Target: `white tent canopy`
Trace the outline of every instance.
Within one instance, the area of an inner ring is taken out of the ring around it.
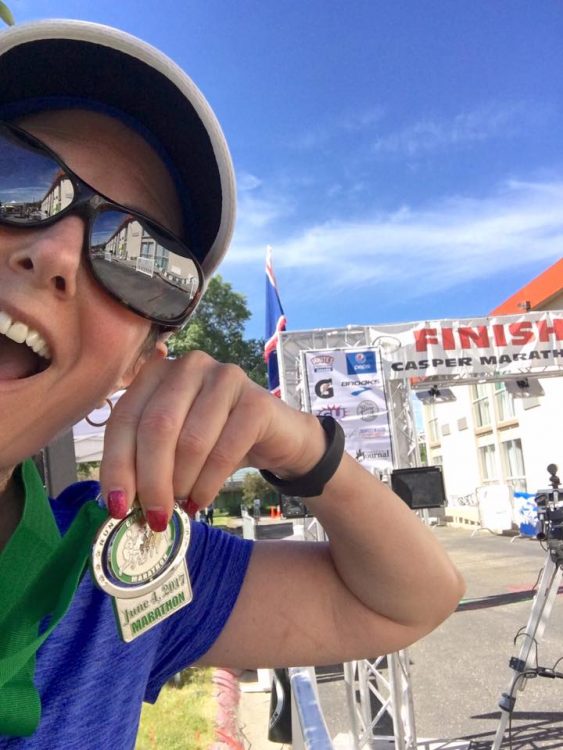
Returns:
[[[101,426],[96,427],[89,424],[84,418],[73,427],[74,444],[76,463],[99,462],[102,458],[105,427]],[[226,489],[232,489],[240,485],[247,473],[259,473],[256,469],[249,467],[244,467],[233,474],[226,482]],[[94,411],[89,416],[94,422],[104,422],[109,418],[110,410],[106,403],[102,408]],[[114,405],[125,391],[121,389],[110,398]]]
[[[84,418],[73,427],[74,442],[75,454],[77,463],[100,461],[102,457],[105,426],[92,426]],[[109,418],[110,412],[109,404],[105,404],[102,408],[94,411],[89,416],[94,422],[104,422]],[[114,405],[125,391],[121,390],[112,395],[111,400]]]

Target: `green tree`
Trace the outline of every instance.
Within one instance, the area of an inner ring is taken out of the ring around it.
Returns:
[[[94,461],[92,462],[78,462],[76,466],[77,477],[80,481],[93,479],[97,479],[96,470],[100,469],[101,461]]]
[[[427,466],[428,464],[427,447],[425,442],[419,441],[419,445],[421,464],[423,466]]]
[[[253,502],[255,498],[260,498],[263,503],[266,497],[272,495],[272,487],[259,473],[249,472],[244,476],[243,483],[243,501],[248,506],[252,506]]]
[[[215,275],[211,280],[205,295],[188,325],[170,338],[168,343],[170,355],[179,356],[191,350],[202,350],[221,362],[231,362],[240,366],[252,380],[262,386],[266,386],[266,371],[263,355],[264,342],[260,339],[244,339],[244,324],[251,316],[245,296],[233,290],[232,285],[222,279],[221,275]]]
[[[0,0],[0,18],[8,25],[14,25],[15,21],[13,16],[10,10],[5,3]]]

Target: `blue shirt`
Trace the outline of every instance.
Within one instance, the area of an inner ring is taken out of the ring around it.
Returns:
[[[201,523],[193,523],[187,558],[193,593],[192,602],[130,643],[123,643],[119,635],[110,597],[96,587],[88,572],[83,578],[67,614],[38,651],[35,683],[41,696],[42,716],[38,729],[30,738],[0,738],[0,749],[67,750],[134,749],[142,701],[154,702],[165,682],[205,654],[220,634],[235,604],[248,566],[252,543]],[[68,529],[78,509],[84,502],[97,496],[100,487],[94,482],[82,482],[67,488],[51,505],[62,535]]]

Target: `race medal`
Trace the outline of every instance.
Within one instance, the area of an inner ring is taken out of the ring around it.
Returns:
[[[188,515],[177,504],[165,532],[154,532],[148,526],[139,507],[135,506],[123,520],[109,518],[99,530],[92,549],[91,568],[96,584],[104,591],[112,596],[115,613],[122,639],[126,642],[130,642],[189,603],[193,599],[186,560],[186,553],[190,538],[190,527]]]

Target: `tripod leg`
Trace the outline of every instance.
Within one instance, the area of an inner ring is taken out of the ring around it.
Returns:
[[[522,678],[522,674],[529,666],[535,651],[536,646],[543,635],[558,589],[562,573],[560,566],[548,551],[538,589],[535,595],[529,619],[522,637],[522,644],[518,658],[511,657],[509,664],[514,673],[507,692],[502,694],[499,704],[501,715],[499,724],[491,750],[499,750],[504,736],[510,715],[514,708],[516,700],[516,689],[523,690],[525,685],[525,678]]]

